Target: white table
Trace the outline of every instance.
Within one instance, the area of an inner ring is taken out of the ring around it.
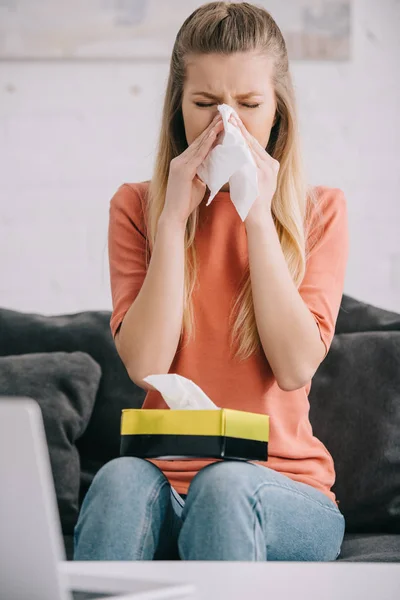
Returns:
[[[193,583],[197,587],[196,600],[352,600],[400,600],[400,563],[367,563],[329,562],[325,563],[299,562],[242,563],[232,562],[157,562],[64,562],[59,566],[62,572],[73,585],[75,576],[86,573],[89,575],[146,578],[157,580]]]

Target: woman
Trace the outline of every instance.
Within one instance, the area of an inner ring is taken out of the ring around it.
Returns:
[[[250,463],[197,460],[145,460],[127,457],[112,460],[99,471],[85,499],[75,533],[75,559],[124,560],[177,558],[193,560],[335,560],[339,554],[346,524],[331,488],[335,480],[333,460],[325,446],[313,435],[308,416],[311,379],[329,350],[341,301],[348,250],[346,204],[341,190],[325,188],[308,189],[301,169],[295,103],[285,44],[278,26],[266,11],[246,3],[212,2],[197,9],[182,25],[174,45],[163,113],[159,149],[152,182],[122,185],[110,202],[109,249],[113,309],[111,327],[119,353],[133,382],[148,390],[144,408],[167,408],[161,395],[142,380],[149,374],[174,372],[194,380],[218,406],[269,414],[271,426],[268,463]],[[236,110],[232,122],[244,135],[257,165],[259,194],[244,222],[240,220],[225,185],[208,207],[206,186],[195,173],[216,142],[223,126],[216,107],[224,102]]]

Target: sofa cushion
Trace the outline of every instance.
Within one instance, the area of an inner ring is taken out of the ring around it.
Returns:
[[[87,488],[95,472],[107,461],[119,455],[121,410],[125,408],[140,408],[146,392],[131,381],[122,362],[117,353],[111,334],[109,324],[111,313],[107,311],[89,311],[68,315],[50,316],[22,313],[6,309],[0,309],[0,355],[63,351],[72,352],[79,350],[92,356],[101,367],[102,375],[93,413],[86,431],[77,445],[81,455],[83,475],[83,491]]]
[[[400,535],[392,534],[348,534],[346,533],[342,544],[341,551],[338,561],[359,562],[400,562]]]
[[[0,357],[0,396],[27,396],[37,401],[42,412],[63,533],[67,534],[72,532],[77,519],[79,506],[80,468],[79,456],[75,443],[84,432],[91,416],[101,375],[100,366],[88,355],[81,352],[68,353],[59,352],[55,353],[36,353],[25,355]],[[18,449],[10,449],[11,456]]]
[[[341,509],[346,519],[346,531],[351,532],[400,532],[400,370],[399,366],[400,348],[400,331],[380,331],[375,332],[338,334],[333,340],[330,351],[314,377],[310,394],[310,419],[314,433],[327,447],[334,459],[336,470],[336,482],[334,489]]]
[[[347,295],[343,295],[335,329],[335,334],[358,332],[381,331],[400,331],[400,314],[380,308],[358,300]]]

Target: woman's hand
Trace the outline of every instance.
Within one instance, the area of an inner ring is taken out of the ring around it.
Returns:
[[[207,156],[213,145],[217,136],[223,130],[223,121],[219,113],[210,124],[188,147],[183,153],[172,160],[170,164],[169,174],[163,215],[169,219],[173,219],[181,225],[185,226],[188,218],[195,208],[200,204],[204,197],[206,190],[206,185],[196,174],[198,168]]]
[[[277,185],[277,179],[280,165],[278,161],[273,158],[248,131],[239,117],[232,114],[230,120],[233,124],[239,128],[248,144],[251,151],[257,167],[258,186],[259,194],[251,208],[245,222],[251,222],[249,221],[259,222],[267,217],[271,218],[271,204]]]

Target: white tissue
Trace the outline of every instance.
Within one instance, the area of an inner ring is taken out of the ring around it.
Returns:
[[[255,162],[247,143],[238,127],[228,121],[232,113],[236,115],[234,109],[226,104],[222,104],[217,107],[222,117],[224,125],[224,130],[221,135],[221,139],[197,170],[198,175],[210,189],[210,196],[207,203],[207,207],[223,185],[229,182],[231,199],[241,219],[245,220],[258,194],[257,170]]]
[[[170,409],[175,409],[183,410],[187,409],[202,410],[219,409],[204,392],[200,387],[191,380],[177,374],[159,374],[145,377],[144,380],[160,392]]]

